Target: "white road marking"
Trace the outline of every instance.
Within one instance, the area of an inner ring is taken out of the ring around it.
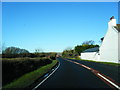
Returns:
[[[48,79],[59,67],[60,65],[60,61],[59,64],[57,68],[47,77],[35,87],[31,90],[33,90],[37,89],[40,85]]]
[[[115,87],[120,90],[120,87],[108,79],[104,77],[104,76],[99,73],[96,74],[98,75],[104,79]]]
[[[120,87],[105,77],[99,73],[96,74],[111,84],[115,87],[120,90]],[[83,66],[83,67],[88,69],[91,70],[91,68],[89,68],[89,67],[82,64],[80,65]],[[79,64],[78,62],[74,62],[72,63]]]
[[[73,63],[80,64],[76,62],[75,62]]]
[[[81,66],[82,66],[90,70],[91,68],[88,67],[82,64]]]

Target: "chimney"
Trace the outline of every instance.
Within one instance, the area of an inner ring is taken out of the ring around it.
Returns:
[[[109,23],[108,21],[108,26],[111,27],[116,26],[116,18],[115,20],[113,15],[110,19]]]
[[[114,17],[113,15],[110,19],[110,20],[114,19]]]

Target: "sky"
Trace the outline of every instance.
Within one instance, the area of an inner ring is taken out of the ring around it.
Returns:
[[[118,2],[120,0],[0,0],[3,2]]]
[[[96,44],[100,44],[99,42],[102,37],[106,34],[109,20],[111,16],[114,16],[117,20],[117,24],[118,22],[118,3],[116,2],[3,2],[2,5],[2,42],[6,47],[13,46],[21,48],[26,49],[31,52],[35,52],[35,49],[39,49],[45,52],[61,52],[67,48],[69,48],[67,47],[73,48],[77,45],[81,45],[82,42],[86,41],[91,40],[95,41]]]

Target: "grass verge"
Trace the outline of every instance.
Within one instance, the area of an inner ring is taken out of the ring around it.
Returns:
[[[116,63],[108,62],[102,62],[90,60],[83,60],[79,58],[67,58],[70,59],[80,60],[84,61],[93,62],[105,64],[116,66],[120,66],[120,63]]]
[[[38,69],[33,71],[33,72],[28,73],[22,76],[16,80],[12,82],[11,83],[4,86],[3,85],[3,90],[5,89],[12,88],[24,88],[32,84],[33,83],[40,77],[49,71],[52,67],[56,65],[58,61],[57,60],[53,60],[53,62],[52,63],[45,66],[43,66],[39,68]]]

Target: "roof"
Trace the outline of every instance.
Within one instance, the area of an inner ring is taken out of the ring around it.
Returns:
[[[87,49],[81,53],[90,52],[98,52],[99,51],[99,47],[94,47],[96,48],[91,48]]]
[[[120,31],[120,24],[117,24],[115,27],[118,31],[119,33]]]

